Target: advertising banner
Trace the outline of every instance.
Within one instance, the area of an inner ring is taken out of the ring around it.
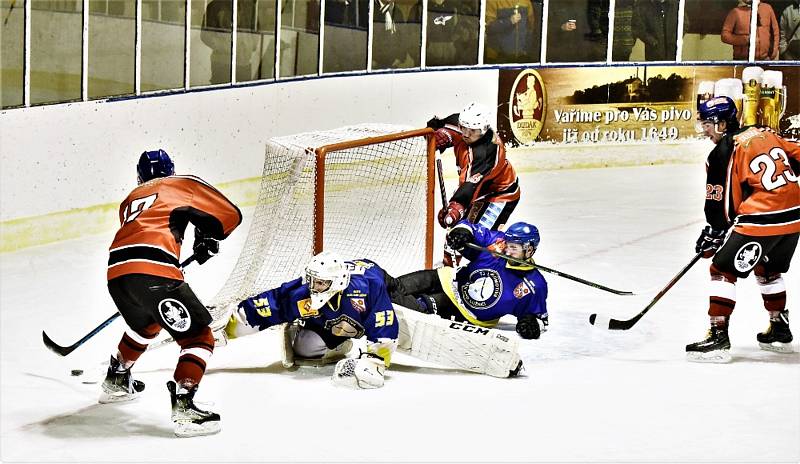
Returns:
[[[582,68],[503,69],[499,72],[497,133],[511,146],[530,145],[539,141],[559,143],[614,143],[671,141],[696,136],[695,121],[697,102],[703,98],[701,90],[713,94],[717,83],[716,91],[728,95],[738,92],[749,118],[757,123],[771,126],[786,136],[797,137],[800,133],[800,66],[755,67],[731,66],[632,66],[628,67]],[[748,95],[755,100],[754,106],[747,107]],[[764,70],[766,82],[761,85]]]

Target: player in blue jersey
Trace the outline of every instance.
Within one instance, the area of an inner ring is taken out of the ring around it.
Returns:
[[[323,358],[333,352],[344,354],[351,348],[350,339],[366,336],[367,350],[356,359],[340,359],[334,373],[334,382],[361,388],[376,388],[383,385],[385,368],[390,365],[392,355],[396,348],[399,332],[398,323],[387,288],[387,279],[392,279],[381,267],[367,259],[345,261],[333,253],[323,252],[313,258],[306,268],[304,277],[295,279],[240,302],[225,329],[226,335],[230,339],[257,332],[279,324],[301,321],[302,325],[290,341],[293,355],[307,359]]]
[[[548,329],[547,294],[547,284],[541,273],[535,269],[533,257],[540,240],[539,232],[535,226],[522,222],[512,224],[505,232],[489,230],[481,225],[462,220],[447,233],[447,243],[470,261],[468,265],[458,270],[447,266],[434,270],[421,270],[397,278],[397,290],[390,294],[394,303],[425,313],[434,313],[443,318],[469,322],[480,327],[494,327],[502,316],[513,315],[517,318],[516,330],[523,339],[537,339]],[[526,265],[515,264],[493,254],[466,247],[466,243],[473,243],[490,250],[530,263]]]

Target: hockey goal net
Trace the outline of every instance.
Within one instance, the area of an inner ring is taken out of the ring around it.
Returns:
[[[217,322],[225,317],[225,309],[231,304],[300,276],[304,267],[314,254],[324,250],[337,252],[346,259],[365,258],[373,260],[394,276],[431,266],[433,242],[434,166],[435,146],[431,129],[410,130],[401,126],[371,124],[273,138],[267,143],[261,185],[248,234],[234,269],[212,303],[212,315]]]

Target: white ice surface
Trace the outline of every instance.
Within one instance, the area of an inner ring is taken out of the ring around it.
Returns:
[[[329,380],[332,367],[286,371],[280,366],[277,333],[269,331],[235,341],[215,351],[197,396],[223,417],[223,431],[213,437],[174,439],[166,383],[171,377],[177,353],[175,345],[145,354],[133,370],[148,386],[138,402],[116,405],[97,405],[98,385],[81,383],[98,379],[124,328],[120,319],[64,359],[45,349],[40,338],[43,329],[59,344],[71,344],[115,311],[105,288],[106,252],[112,233],[0,255],[1,394],[0,457],[3,461],[123,462],[390,461],[506,462],[513,461],[588,461],[799,462],[800,451],[800,354],[780,355],[759,350],[754,335],[768,325],[754,278],[741,281],[730,331],[734,362],[727,365],[692,364],[684,360],[684,345],[704,337],[706,328],[708,261],[701,261],[630,331],[612,332],[588,325],[589,313],[624,319],[636,315],[693,255],[694,240],[702,226],[703,164],[533,172],[522,175],[523,201],[511,219],[531,221],[541,229],[542,243],[536,258],[544,265],[616,288],[644,292],[634,297],[615,296],[548,274],[551,329],[540,340],[521,342],[525,369],[523,378],[499,379],[428,365],[398,354],[382,390],[354,391],[334,387]],[[186,278],[202,298],[212,297],[234,262],[247,228],[241,227],[223,246],[223,253],[202,267],[191,265]],[[785,275],[798,336],[800,261],[795,257],[792,271]],[[76,367],[87,371],[82,377],[69,376]],[[501,324],[513,335],[512,317]]]

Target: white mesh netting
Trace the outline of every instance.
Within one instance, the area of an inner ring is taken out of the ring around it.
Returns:
[[[428,169],[427,144],[424,137],[418,136],[382,143],[330,152],[325,156],[324,219],[324,250],[339,252],[346,259],[371,258],[394,276],[425,267],[425,242],[428,226],[426,222]],[[214,320],[222,318],[228,305],[297,277],[313,254],[314,232],[314,203],[319,194],[315,190],[316,169],[314,149],[327,145],[396,133],[412,129],[404,126],[369,124],[275,138],[267,143],[261,185],[252,223],[239,258],[231,274],[212,302]]]

